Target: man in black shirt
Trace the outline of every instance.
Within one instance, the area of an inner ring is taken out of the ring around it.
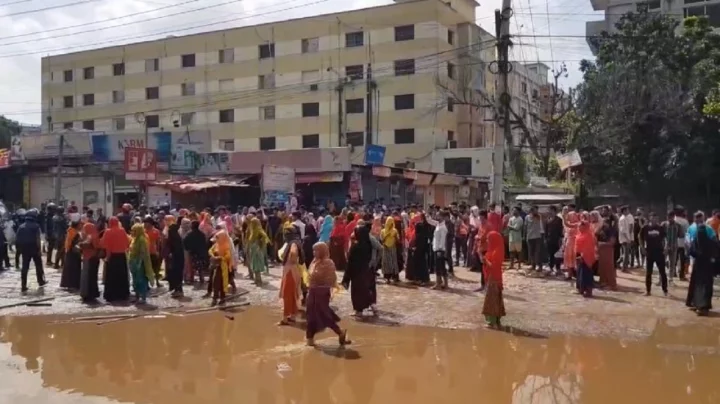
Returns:
[[[657,265],[660,275],[662,288],[666,297],[668,293],[667,288],[667,277],[665,267],[666,230],[659,222],[657,215],[654,213],[650,213],[649,218],[649,223],[642,227],[641,232],[641,239],[644,244],[646,255],[646,297],[651,294],[652,273],[655,265]]]
[[[37,221],[38,214],[37,210],[32,210],[28,212],[25,222],[19,227],[16,238],[16,242],[19,252],[22,256],[21,281],[22,292],[28,291],[27,284],[27,276],[31,259],[35,266],[38,285],[42,287],[46,284],[42,262],[41,253],[41,228]]]

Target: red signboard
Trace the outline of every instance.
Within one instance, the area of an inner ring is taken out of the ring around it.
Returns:
[[[8,149],[0,149],[0,169],[8,168],[10,165],[10,150]]]
[[[127,180],[144,181],[155,181],[157,178],[157,159],[156,150],[141,148],[136,148],[126,147],[125,150],[124,161],[125,177]]]

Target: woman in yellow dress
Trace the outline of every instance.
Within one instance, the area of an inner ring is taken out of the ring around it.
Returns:
[[[215,242],[209,251],[211,259],[211,267],[210,282],[212,286],[212,305],[224,305],[229,283],[230,273],[232,266],[232,242],[227,232],[223,230],[219,232],[215,235]]]
[[[267,249],[267,245],[271,242],[266,232],[262,229],[260,220],[256,217],[250,221],[248,230],[247,243],[247,260],[246,264],[248,267],[250,276],[255,282],[256,286],[262,286],[262,279],[261,275],[265,268]]]

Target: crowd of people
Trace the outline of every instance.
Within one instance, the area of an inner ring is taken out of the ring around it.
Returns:
[[[323,328],[335,330],[342,344],[349,343],[346,332],[338,327],[338,318],[329,305],[333,293],[343,287],[349,290],[355,316],[362,317],[367,310],[377,316],[377,279],[393,285],[403,281],[440,290],[447,289],[458,265],[480,273],[479,292],[484,292],[483,314],[489,327],[500,327],[505,311],[503,300],[503,266],[507,256],[509,271],[526,263],[526,270],[573,280],[578,293],[591,298],[594,287],[616,289],[616,270],[626,271],[645,262],[647,295],[651,294],[653,269],[657,267],[663,292],[667,295],[669,282],[687,277],[689,257],[694,261],[686,304],[702,316],[711,309],[712,287],[718,260],[719,211],[708,220],[698,211],[689,224],[681,207],[670,212],[662,223],[654,212],[646,216],[640,209],[633,216],[625,206],[616,213],[609,205],[582,212],[573,205],[541,209],[490,205],[487,210],[461,204],[423,209],[415,205],[389,208],[378,203],[333,210],[299,208],[295,211],[264,207],[239,207],[233,212],[222,206],[215,209],[122,206],[120,213],[108,218],[101,212],[71,205],[67,209],[51,204],[27,211],[16,211],[14,232],[3,231],[0,259],[9,268],[8,246],[17,247],[15,266],[21,268],[21,290],[28,291],[27,278],[30,263],[34,263],[38,286],[45,286],[42,255],[46,265],[62,270],[60,287],[79,294],[84,302],[93,303],[101,296],[109,303],[132,300],[145,304],[153,288],[167,287],[174,298],[182,297],[184,284],[207,283],[207,298],[212,298],[212,305],[224,305],[228,294],[236,292],[235,281],[241,262],[247,267],[247,277],[260,287],[271,265],[283,266],[279,297],[283,303],[282,325],[292,324],[305,305],[308,343]],[[339,281],[335,271],[343,272]]]

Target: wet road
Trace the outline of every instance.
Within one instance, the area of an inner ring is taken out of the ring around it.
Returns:
[[[318,336],[318,349],[304,347],[302,329],[276,327],[277,314],[264,308],[251,308],[229,320],[217,313],[161,319],[137,319],[98,326],[93,323],[73,324],[48,324],[54,318],[38,316],[0,318],[0,402],[21,404],[130,402],[139,404],[256,403],[488,403],[496,404],[587,403],[680,403],[687,404],[720,402],[720,331],[714,323],[700,324],[658,321],[649,337],[643,341],[509,333],[483,330],[453,330],[407,326],[374,326],[343,320],[356,343],[345,350],[337,348],[337,339],[328,332]]]

